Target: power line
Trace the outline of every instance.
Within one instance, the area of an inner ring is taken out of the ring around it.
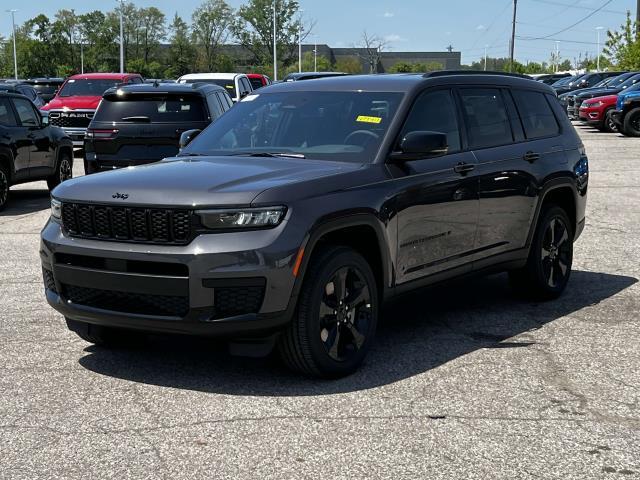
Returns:
[[[590,18],[612,2],[614,0],[607,0],[601,7],[595,10],[589,14],[585,17],[571,25],[561,30],[551,34],[541,37],[520,37],[520,39],[525,40],[544,40],[569,30]]]
[[[589,10],[593,10],[592,8],[588,7],[579,6],[575,4],[568,4],[555,1],[551,0],[532,0],[539,3],[543,3],[547,4],[567,7],[576,9]],[[609,10],[600,10],[607,13],[611,13],[625,15],[626,13],[625,11]]]

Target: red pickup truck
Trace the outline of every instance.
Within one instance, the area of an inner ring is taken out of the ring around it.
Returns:
[[[55,126],[62,127],[72,140],[75,148],[82,148],[87,127],[93,117],[104,92],[108,89],[120,84],[143,83],[143,78],[138,74],[122,73],[89,73],[71,76],[66,80],[57,92],[55,96],[42,110],[49,112],[49,123]]]

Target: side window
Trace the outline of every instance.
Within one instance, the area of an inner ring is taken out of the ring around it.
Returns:
[[[4,98],[5,99],[0,99],[0,125],[5,126],[17,126],[17,124],[13,111],[11,107],[8,99]]]
[[[227,94],[225,93],[215,93],[218,98],[218,99],[222,106],[223,111],[227,111],[230,107],[230,103],[231,103]]]
[[[208,104],[211,117],[211,120],[214,120],[218,118],[222,115],[223,111],[216,93],[213,93],[207,96],[207,104]]]
[[[513,137],[504,102],[500,90],[488,88],[473,88],[471,89],[461,89],[460,92],[470,148],[484,148],[508,144],[513,141]]]
[[[428,91],[420,95],[414,104],[408,116],[402,131],[402,136],[412,131],[432,131],[446,134],[449,147],[449,152],[452,153],[460,150],[460,135],[455,103],[450,90],[437,90],[435,91]]]
[[[39,126],[39,121],[35,111],[30,101],[18,98],[14,98],[13,100],[20,122],[24,126]]]
[[[545,98],[543,93],[531,91],[513,89],[512,93],[522,121],[526,137],[532,139],[556,135],[559,134],[559,126],[549,104]]]
[[[138,84],[143,83],[142,79],[139,77],[132,77],[131,79],[130,77],[129,83]]]

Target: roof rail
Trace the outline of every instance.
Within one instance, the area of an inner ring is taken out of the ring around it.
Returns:
[[[425,78],[432,78],[445,76],[466,75],[495,75],[513,77],[527,79],[531,79],[531,77],[523,74],[494,71],[470,70],[442,70],[426,73],[422,76]]]

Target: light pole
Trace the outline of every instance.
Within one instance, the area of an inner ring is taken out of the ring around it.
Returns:
[[[299,36],[298,43],[299,65],[299,73],[303,72],[302,71],[302,38],[303,32],[302,17],[302,13],[305,11],[301,9],[299,11],[300,15],[299,16],[299,30],[298,34]]]
[[[126,0],[117,0],[120,4],[120,13],[119,17],[120,35],[120,73],[124,73],[124,49],[123,14],[124,4]]]
[[[82,35],[82,33],[79,40],[80,42],[80,50],[81,70],[81,74],[84,74],[84,63],[83,44],[84,39]]]
[[[597,35],[597,71],[600,72],[600,58],[601,54],[600,47],[600,31],[604,29],[604,27],[600,26],[596,27]]]
[[[558,73],[559,69],[559,41],[556,41],[556,47],[555,66],[555,72]]]
[[[314,72],[317,72],[317,35],[314,35],[314,51],[313,49],[314,55]]]
[[[16,38],[15,17],[15,13],[19,10],[13,9],[9,10],[6,11],[11,14],[12,18],[13,38],[13,45],[14,67],[14,74],[16,81],[18,78],[17,55],[16,42]]]
[[[513,71],[514,58],[515,42],[516,31],[517,15],[517,0],[513,0],[513,10],[512,29],[510,47],[510,57],[509,72]]]
[[[274,81],[277,81],[278,77],[277,68],[277,31],[276,8],[276,0],[274,0],[273,5],[273,63],[274,77]]]
[[[487,63],[488,57],[487,53],[488,45],[485,45],[484,63],[484,71],[488,70],[487,69]]]

